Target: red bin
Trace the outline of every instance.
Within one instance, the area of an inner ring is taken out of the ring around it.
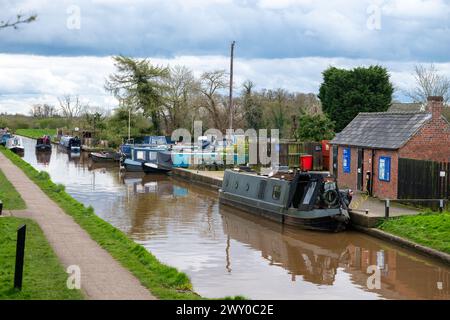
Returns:
[[[313,156],[311,155],[301,155],[300,158],[300,167],[301,171],[311,171],[313,168]]]

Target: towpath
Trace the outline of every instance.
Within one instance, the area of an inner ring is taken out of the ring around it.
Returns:
[[[36,221],[40,226],[59,259],[65,268],[72,266],[79,266],[81,273],[81,288],[87,299],[100,300],[151,300],[156,299],[135,277],[92,239],[86,231],[82,228],[53,201],[32,181],[17,167],[0,152],[0,168],[26,202],[27,209],[22,211],[8,211],[14,216],[30,218]]]

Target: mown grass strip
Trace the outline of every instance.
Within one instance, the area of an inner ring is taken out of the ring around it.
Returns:
[[[0,223],[0,299],[16,300],[75,300],[84,299],[80,290],[72,290],[68,289],[66,283],[68,276],[46,239],[43,233],[37,224],[31,220],[11,217],[1,217]],[[23,286],[21,291],[13,289],[14,279],[16,244],[16,234],[18,227],[24,224],[27,225],[24,265],[24,269]]]
[[[63,185],[53,183],[46,172],[39,172],[33,167],[18,156],[1,146],[0,151],[16,165],[68,214],[72,216],[77,223],[89,233],[91,237],[125,267],[137,277],[143,285],[149,289],[157,297],[161,299],[202,299],[199,295],[194,292],[190,280],[186,274],[180,272],[175,268],[165,265],[160,262],[149,252],[142,246],[134,242],[130,239],[122,232],[100,218],[95,214],[92,207],[87,208],[64,191],[65,189]]]
[[[422,245],[450,254],[450,212],[438,213],[428,211],[419,215],[411,216],[404,216],[387,219],[382,222],[378,227],[379,229],[407,239]]]
[[[20,195],[14,187],[6,177],[0,169],[0,199],[3,203],[3,209],[12,210],[22,210],[26,208],[26,204]]]
[[[51,137],[53,141],[55,134],[56,136],[56,129],[17,129],[15,133],[19,135],[35,139],[40,138],[45,135],[51,136]]]

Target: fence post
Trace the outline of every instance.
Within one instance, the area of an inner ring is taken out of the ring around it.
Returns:
[[[2,215],[3,205],[3,203],[0,199],[0,215]]]
[[[385,218],[389,218],[390,205],[390,201],[391,200],[387,199],[385,201]]]
[[[16,257],[15,269],[14,282],[14,288],[21,290],[22,286],[23,272],[24,259],[24,255],[26,235],[26,225],[22,225],[17,231]]]
[[[444,205],[444,201],[445,200],[441,199],[439,201],[439,212],[442,213],[443,211]]]

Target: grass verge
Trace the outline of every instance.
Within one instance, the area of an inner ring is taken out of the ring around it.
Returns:
[[[450,254],[450,212],[440,213],[436,213],[428,211],[419,215],[413,216],[404,216],[392,218],[383,221],[378,227],[379,229],[410,240],[422,245]]]
[[[15,133],[18,135],[36,139],[41,137],[45,135],[51,136],[53,141],[55,134],[56,136],[56,130],[54,129],[17,129]]]
[[[2,171],[0,169],[0,199],[3,203],[3,209],[12,210],[22,210],[26,208],[26,204],[20,195],[16,190],[13,185],[9,182]]]
[[[83,299],[82,293],[78,290],[69,290],[66,285],[68,275],[59,261],[46,239],[43,233],[37,224],[31,220],[9,217],[2,217],[0,220],[0,266],[0,299],[41,300],[75,300]],[[23,287],[20,291],[13,288],[14,284],[15,255],[16,251],[16,234],[18,227],[24,224],[27,225],[24,265]]]
[[[0,151],[16,165],[68,214],[73,217],[76,222],[89,233],[91,237],[113,256],[118,261],[138,278],[143,285],[149,289],[157,297],[161,299],[201,299],[201,297],[193,291],[191,282],[186,274],[180,272],[176,269],[160,263],[155,257],[142,246],[134,242],[130,239],[122,232],[100,218],[96,215],[91,207],[87,208],[64,191],[64,186],[52,182],[47,172],[39,172],[33,167],[18,156],[1,146]]]

